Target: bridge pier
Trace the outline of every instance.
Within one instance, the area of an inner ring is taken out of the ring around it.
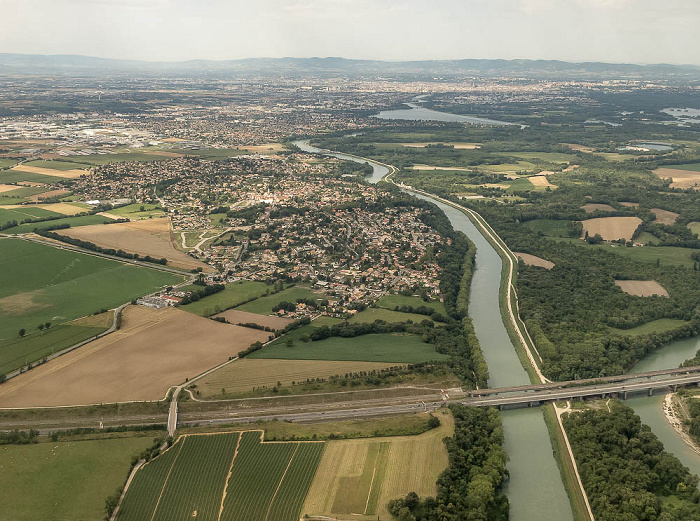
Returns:
[[[648,396],[652,396],[653,394],[653,388],[649,388],[648,391]]]
[[[627,398],[627,391],[623,391],[622,394],[623,401],[624,400],[628,399]]]
[[[677,384],[674,384],[672,387],[673,392],[676,392],[677,390],[677,386],[678,388]]]
[[[528,408],[532,408],[534,404],[532,403],[534,402],[528,402]]]

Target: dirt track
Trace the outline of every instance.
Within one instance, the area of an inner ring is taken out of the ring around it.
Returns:
[[[131,401],[150,401],[163,399],[167,389],[222,363],[257,340],[265,341],[270,333],[247,328],[223,324],[172,308],[157,310],[136,305],[125,308],[122,326],[120,330],[12,379],[0,386],[0,408],[95,404]]]

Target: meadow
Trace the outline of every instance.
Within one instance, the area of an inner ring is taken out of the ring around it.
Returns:
[[[271,295],[263,296],[245,304],[238,306],[237,310],[261,314],[269,314],[273,312],[272,308],[282,301],[294,302],[298,299],[306,299],[315,300],[321,298],[326,298],[322,295],[313,292],[309,289],[301,286],[294,286]]]
[[[115,208],[109,211],[109,214],[121,217],[125,217],[132,220],[152,218],[153,217],[162,217],[164,213],[161,207],[158,204],[137,203]]]
[[[0,445],[0,486],[4,492],[0,506],[0,519],[10,521],[54,520],[59,521],[95,521],[103,518],[105,498],[114,493],[117,488],[122,486],[129,469],[131,457],[153,444],[151,434],[143,437],[131,437],[96,440],[47,442],[31,445]]]
[[[628,336],[635,336],[644,335],[652,333],[660,333],[678,328],[687,324],[688,322],[682,320],[670,319],[664,319],[666,318],[652,321],[630,329],[609,328],[611,332],[621,335]]]
[[[417,335],[401,334],[368,334],[352,338],[332,337],[327,339],[311,342],[296,341],[291,348],[286,345],[287,337],[282,337],[260,350],[253,352],[249,357],[253,359],[335,360],[400,363],[417,363],[438,360],[448,360],[448,356],[436,352],[433,345],[426,343]]]
[[[25,163],[28,166],[64,171],[73,170],[85,169],[86,167],[84,164],[73,162],[61,160],[36,160]]]
[[[15,183],[24,181],[48,184],[52,184],[63,180],[62,177],[55,176],[38,173],[15,170],[4,170],[0,172],[0,183]]]
[[[442,302],[436,301],[425,302],[421,298],[412,296],[407,296],[395,294],[386,294],[377,301],[377,306],[388,309],[393,310],[397,307],[410,306],[415,308],[422,306],[429,307],[441,314],[446,315],[446,311]]]
[[[27,219],[32,219],[54,217],[61,217],[61,214],[43,209],[30,206],[20,206],[13,208],[0,208],[0,225],[13,221],[20,222]],[[9,233],[6,230],[5,233]]]
[[[224,290],[191,303],[180,307],[180,309],[202,316],[209,316],[234,307],[242,303],[261,296],[271,287],[262,282],[242,281],[235,283],[227,284]],[[241,310],[247,311],[249,310],[241,308]]]
[[[261,443],[262,431],[246,431],[229,433],[181,436],[171,448],[139,470],[127,493],[117,517],[118,521],[163,520],[198,518],[227,520],[244,519],[248,521],[298,521],[300,510],[324,448],[323,442]]]
[[[424,320],[430,320],[429,316],[419,314],[399,312],[383,308],[368,308],[348,318],[348,322],[352,323],[373,322],[376,320],[382,320],[389,323],[402,322],[410,320],[416,323],[420,323]]]
[[[110,223],[114,222],[113,219],[99,215],[84,215],[86,216],[68,217],[52,220],[40,222],[23,224],[4,230],[4,233],[13,234],[31,233],[36,229],[45,229],[50,227],[68,224],[72,227],[95,225]]]
[[[172,274],[44,245],[16,239],[1,239],[0,258],[0,343],[18,337],[18,332],[22,327],[28,332],[36,331],[38,325],[50,322],[54,325],[94,313],[102,309],[110,309],[166,285],[176,284],[183,279]],[[14,358],[9,353],[5,357]]]

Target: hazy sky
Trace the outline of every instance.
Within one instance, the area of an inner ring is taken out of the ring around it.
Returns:
[[[293,56],[297,57],[332,56],[394,60],[480,58],[536,58],[576,61],[700,63],[700,0],[286,0],[0,0],[0,16],[3,21],[0,33],[0,52],[51,54],[81,54],[104,57],[156,60],[226,59]]]

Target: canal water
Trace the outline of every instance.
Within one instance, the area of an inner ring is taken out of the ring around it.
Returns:
[[[655,435],[659,438],[667,451],[673,454],[687,467],[694,473],[700,475],[700,456],[687,444],[670,424],[663,413],[662,403],[664,399],[663,395],[648,397],[635,397],[626,401],[641,418],[642,422],[650,426]],[[695,356],[696,352],[700,349],[700,336],[676,341],[661,348],[648,355],[634,366],[630,372],[633,373],[676,368],[684,361]]]
[[[509,457],[508,469],[511,476],[505,489],[510,505],[510,520],[515,521],[539,521],[545,518],[560,521],[573,521],[573,514],[553,453],[548,431],[540,408],[509,410],[501,413],[505,439],[504,445]],[[450,206],[425,196],[414,194],[421,198],[432,202],[442,209],[450,220],[455,230],[462,231],[477,247],[476,261],[471,289],[469,311],[490,373],[489,386],[527,385],[530,381],[518,358],[501,317],[499,302],[499,295],[502,260],[496,251],[472,223],[465,214]],[[295,143],[303,151],[319,153],[319,149],[300,140]],[[367,178],[369,182],[377,183],[376,172],[382,167],[387,174],[389,169],[370,161],[375,171]],[[343,154],[329,153],[335,157],[360,162],[365,160]]]
[[[493,126],[502,126],[513,125],[513,123],[484,118],[449,113],[437,111],[420,106],[413,103],[407,103],[410,109],[404,109],[380,111],[375,117],[379,119],[390,120],[430,121],[449,122],[459,122],[484,125]]]

